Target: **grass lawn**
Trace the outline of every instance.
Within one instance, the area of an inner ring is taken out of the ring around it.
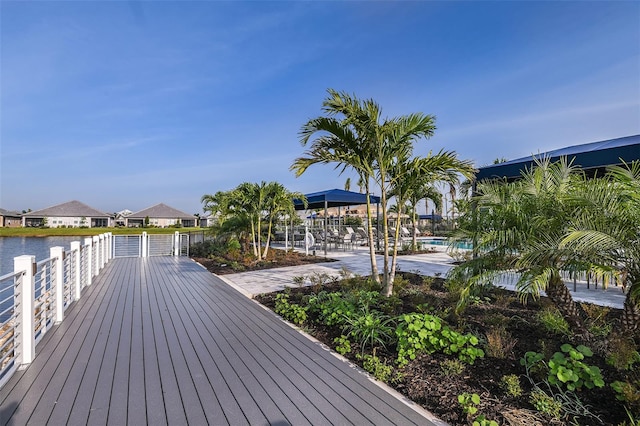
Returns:
[[[60,236],[90,236],[97,235],[111,231],[114,235],[137,235],[145,231],[149,234],[172,234],[178,231],[182,233],[193,231],[203,231],[205,228],[154,228],[150,227],[146,228],[55,228],[10,228],[0,227],[0,237],[28,236],[33,237]]]

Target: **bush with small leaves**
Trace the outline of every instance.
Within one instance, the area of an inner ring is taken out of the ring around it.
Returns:
[[[346,319],[355,314],[356,310],[356,306],[353,300],[343,297],[343,294],[339,292],[330,292],[322,291],[309,299],[308,307],[311,312],[317,315],[318,322],[330,326],[342,326],[346,323]]]
[[[512,355],[513,350],[517,342],[503,326],[499,326],[491,329],[486,333],[486,342],[485,349],[486,355],[493,358],[504,359]]]
[[[456,359],[447,359],[440,364],[441,371],[444,376],[457,376],[461,375],[464,371],[466,367],[460,360]]]
[[[302,325],[306,321],[307,317],[307,308],[301,306],[294,303],[290,303],[289,299],[289,295],[285,293],[281,293],[276,296],[275,307],[275,312],[280,315],[285,319],[293,323],[298,325]]]
[[[609,349],[609,354],[606,359],[607,364],[611,365],[618,370],[631,370],[635,364],[640,362],[640,355],[633,339],[622,339],[618,338],[611,341]]]
[[[374,355],[357,355],[357,358],[363,360],[363,368],[368,372],[374,376],[378,380],[384,382],[388,382],[390,378],[393,371],[393,367],[388,365],[378,357]]]
[[[506,375],[502,376],[500,383],[501,386],[509,396],[514,397],[520,397],[523,393],[519,377],[515,374]]]
[[[347,337],[348,336],[340,335],[342,336],[334,338],[334,343],[336,346],[335,348],[338,353],[344,356],[352,351],[351,344],[351,343]]]
[[[634,412],[640,413],[640,379],[633,381],[615,381],[610,385],[616,393],[616,399],[622,401]]]
[[[557,419],[561,419],[562,407],[562,403],[556,400],[552,397],[548,395],[543,391],[539,389],[532,391],[530,398],[530,403],[540,412],[551,416]]]
[[[567,336],[571,334],[570,330],[569,325],[565,319],[560,312],[556,309],[545,309],[539,312],[537,319],[545,330],[552,334],[563,335]]]

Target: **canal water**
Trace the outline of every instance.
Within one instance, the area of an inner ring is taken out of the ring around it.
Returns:
[[[25,255],[34,255],[37,262],[51,257],[49,249],[56,246],[62,246],[66,251],[70,249],[70,245],[72,241],[83,241],[85,237],[61,237],[57,236],[55,237],[0,237],[0,276],[13,272],[14,257]]]

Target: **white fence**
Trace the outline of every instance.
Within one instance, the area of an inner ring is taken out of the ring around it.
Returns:
[[[189,236],[184,234],[148,235],[145,231],[142,235],[118,236],[107,233],[92,237],[85,238],[83,242],[75,241],[70,243],[70,250],[65,251],[63,247],[51,247],[50,258],[37,262],[32,254],[14,257],[14,272],[0,276],[0,388],[5,384],[17,369],[27,367],[34,359],[36,346],[53,325],[63,321],[66,309],[75,301],[81,298],[83,288],[92,285],[93,277],[97,276],[109,261],[115,257],[177,256],[188,255]]]

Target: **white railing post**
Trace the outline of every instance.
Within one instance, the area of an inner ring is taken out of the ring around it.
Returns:
[[[70,243],[70,247],[72,254],[72,258],[70,262],[74,263],[74,277],[71,277],[73,285],[72,286],[73,296],[74,300],[79,300],[81,296],[81,245],[80,241],[74,241]]]
[[[64,264],[65,254],[64,247],[50,247],[50,257],[55,258],[55,275],[51,277],[52,281],[51,290],[54,291],[55,297],[54,309],[55,317],[55,323],[60,323],[64,317],[64,290],[65,286],[64,279]],[[73,277],[68,277],[71,282]]]
[[[141,239],[141,257],[145,258],[148,257],[148,239],[147,232],[143,231]]]
[[[107,234],[107,262],[109,262],[113,257],[112,249],[113,243],[113,236],[111,232],[110,232],[108,233]]]
[[[285,251],[288,251],[288,225],[285,225]]]
[[[100,262],[99,238],[97,235],[92,237],[93,246],[92,247],[92,253],[95,253],[95,262],[92,263],[93,269],[93,276],[97,276],[99,272]]]
[[[174,240],[174,256],[180,256],[180,236],[179,231],[176,231],[174,235],[175,235]]]
[[[14,272],[24,271],[24,274],[20,282],[15,291],[19,301],[16,307],[16,318],[19,323],[19,329],[17,338],[16,359],[20,365],[30,364],[35,356],[34,308],[35,290],[35,271],[36,267],[35,256],[31,255],[22,255],[14,258]]]
[[[104,238],[103,234],[99,234],[101,235],[98,235],[98,253],[97,258],[98,264],[96,270],[99,271],[103,268],[104,262]]]
[[[92,241],[93,241],[91,237],[87,237],[84,241],[84,248],[82,249],[86,251],[86,281],[85,285],[87,286],[91,285],[92,281],[92,250],[93,252]]]

